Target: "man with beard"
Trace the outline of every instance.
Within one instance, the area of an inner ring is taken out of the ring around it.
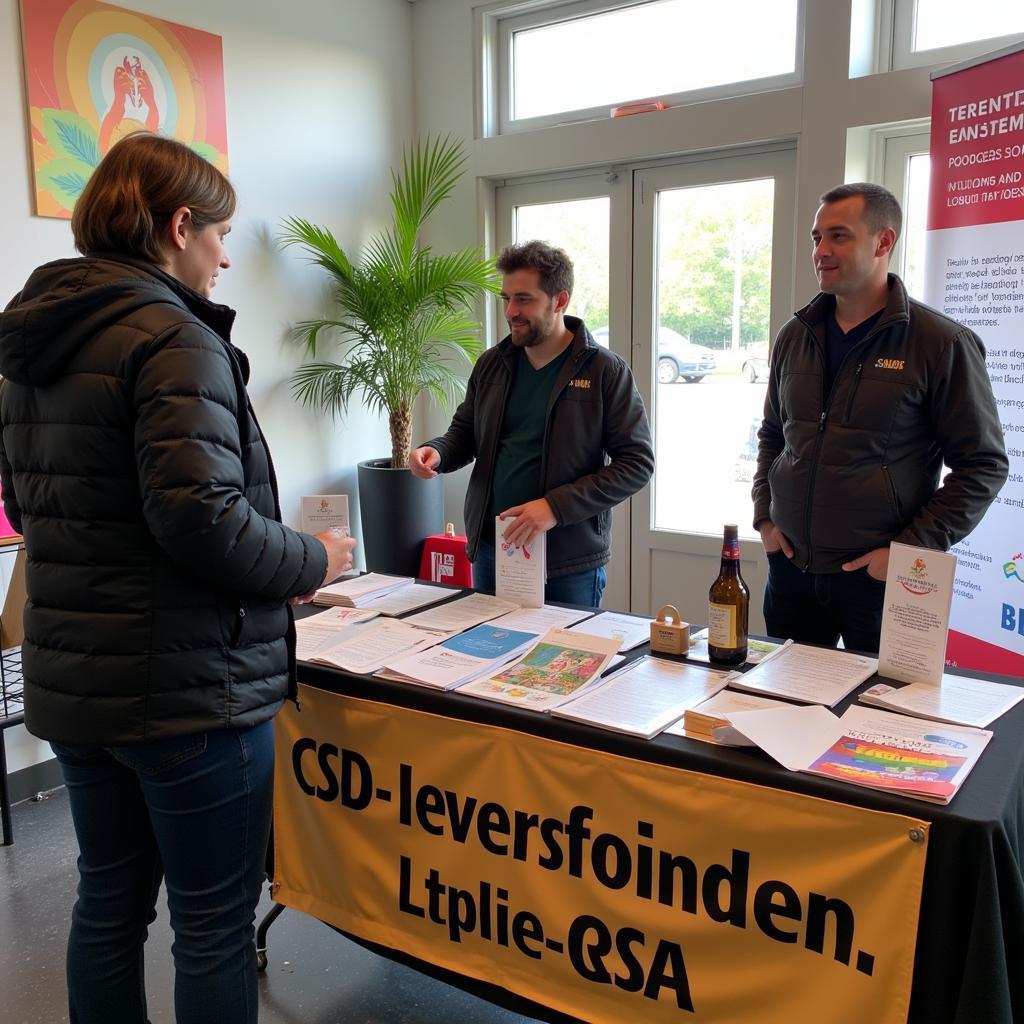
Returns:
[[[947,551],[973,530],[1007,478],[1008,464],[982,343],[969,328],[910,298],[898,276],[888,273],[889,258],[901,227],[901,211],[895,196],[877,184],[857,183],[837,187],[822,195],[811,233],[813,261],[821,292],[781,329],[773,350],[753,490],[755,528],[759,530],[770,563],[763,610],[769,634],[833,647],[841,634],[846,647],[869,652],[878,651],[890,541]],[[942,465],[950,470],[940,483]]]
[[[620,357],[597,345],[581,319],[565,314],[573,288],[573,266],[565,252],[537,240],[507,247],[496,261],[503,278],[502,301],[511,334],[479,358],[469,379],[466,395],[445,434],[410,453],[412,473],[424,479],[454,471],[475,460],[466,495],[465,510],[469,557],[474,563],[474,587],[494,592],[495,516],[502,516],[501,540],[521,546],[546,533],[547,600],[598,607],[607,581],[604,567],[610,557],[611,509],[644,487],[653,472],[654,459],[648,420],[629,368]]]

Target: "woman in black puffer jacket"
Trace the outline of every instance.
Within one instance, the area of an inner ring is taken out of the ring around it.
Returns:
[[[80,197],[71,223],[80,257],[40,266],[0,318],[0,469],[6,513],[26,539],[28,596],[23,653],[27,727],[54,747],[67,783],[81,853],[79,896],[72,917],[67,969],[71,1022],[145,1024],[142,949],[162,876],[166,878],[176,966],[175,1012],[178,1024],[253,1022],[257,1019],[253,924],[270,822],[273,753],[272,718],[294,686],[294,628],[289,606],[351,566],[352,540],[329,532],[312,537],[282,526],[273,466],[246,392],[248,360],[229,340],[234,312],[209,300],[218,273],[230,265],[223,247],[235,206],[235,190],[221,173],[181,143],[143,133],[123,139],[105,157]]]

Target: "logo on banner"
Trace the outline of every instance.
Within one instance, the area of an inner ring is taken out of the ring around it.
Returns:
[[[939,588],[935,583],[925,582],[927,575],[927,563],[919,557],[914,560],[909,570],[909,575],[897,574],[897,580],[904,589],[915,596],[924,596],[935,592]]]
[[[446,578],[454,577],[455,567],[455,554],[439,552],[431,552],[431,579],[435,582],[441,582]]]
[[[1024,583],[1024,576],[1021,575],[1024,573],[1024,553],[1017,553],[1012,559],[1006,562],[1003,566],[1004,577],[1007,579],[1016,578],[1019,582]]]

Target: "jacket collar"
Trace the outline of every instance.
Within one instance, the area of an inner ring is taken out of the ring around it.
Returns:
[[[599,347],[581,318],[569,315],[565,315],[564,319],[567,329],[573,332],[573,339],[569,346],[570,352],[570,361],[575,364],[580,363],[583,358]],[[504,362],[511,368],[514,364],[518,349],[513,345],[509,333],[497,346]]]
[[[886,327],[909,322],[910,309],[908,296],[904,284],[898,275],[890,273],[888,277],[889,297],[881,316],[873,329],[872,334]],[[796,311],[795,316],[813,332],[822,329],[825,322],[835,309],[835,296],[819,292],[807,305]]]

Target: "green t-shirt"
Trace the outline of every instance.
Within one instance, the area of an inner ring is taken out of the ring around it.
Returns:
[[[524,351],[519,351],[515,373],[505,410],[497,451],[492,489],[491,514],[484,526],[483,538],[493,542],[494,517],[511,507],[540,497],[540,473],[547,408],[554,385],[571,349],[571,344],[561,354],[538,370],[534,369]]]

